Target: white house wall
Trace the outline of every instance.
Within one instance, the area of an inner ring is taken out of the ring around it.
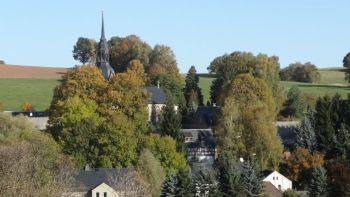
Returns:
[[[285,177],[281,174],[276,171],[274,171],[262,181],[269,182],[275,186],[276,188],[281,190],[282,192],[288,189],[292,189],[292,181]]]

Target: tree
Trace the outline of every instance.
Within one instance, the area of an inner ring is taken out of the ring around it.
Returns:
[[[344,197],[349,196],[350,194],[350,170],[348,165],[348,161],[341,159],[332,159],[328,161],[327,160],[326,166],[328,178],[329,192],[329,194],[331,194],[335,196]]]
[[[35,110],[34,106],[30,103],[26,102],[24,102],[21,106],[22,111],[25,112],[34,111]]]
[[[112,38],[108,41],[110,48],[110,63],[116,72],[123,72],[127,70],[127,65],[133,60],[139,60],[144,67],[148,67],[149,63],[149,55],[151,51],[151,47],[145,42],[143,41],[138,37],[134,35],[130,35],[123,38],[124,37],[110,37]]]
[[[214,130],[218,138],[218,144],[223,152],[225,150],[232,152],[237,160],[240,157],[255,154],[257,161],[262,169],[276,169],[279,164],[283,149],[280,139],[278,139],[276,132],[276,128],[274,124],[275,108],[274,102],[271,91],[263,80],[254,78],[248,74],[243,74],[238,76],[226,87],[225,91],[223,106],[220,113],[218,123]]]
[[[263,177],[258,173],[260,173],[254,161],[254,159],[249,159],[243,162],[242,161],[241,170],[241,181],[243,190],[246,195],[252,197],[257,196],[261,196],[263,192],[263,188],[262,181]]]
[[[193,67],[192,65],[187,74],[185,81],[184,95],[186,100],[186,103],[187,111],[194,111],[197,107],[198,106],[203,105],[203,96],[201,92],[201,90],[198,86],[199,78],[196,72],[196,70],[194,66]]]
[[[6,64],[4,60],[0,60],[0,64]]]
[[[158,159],[167,175],[178,172],[180,170],[185,168],[187,164],[187,162],[183,153],[176,150],[176,142],[173,138],[169,136],[165,136],[161,137],[160,135],[156,134],[149,134],[151,135],[147,137],[145,141],[145,145],[144,146],[151,151],[154,156]]]
[[[322,167],[318,167],[313,170],[309,188],[309,193],[310,197],[324,197],[328,196],[327,193],[327,177],[326,170]]]
[[[292,64],[291,64],[287,67],[283,69],[279,72],[281,80],[286,81],[295,81],[299,82],[312,83],[319,82],[321,77],[320,73],[318,72],[317,67],[313,64],[309,62],[304,63],[306,64],[299,63],[301,62],[297,62]]]
[[[217,172],[218,178],[218,188],[221,195],[221,196],[226,197],[242,196],[243,194],[241,182],[240,178],[239,165],[238,166],[231,152],[224,151],[226,152],[221,152],[217,161],[215,168]]]
[[[24,115],[13,118],[9,115],[0,113],[0,177],[1,175],[0,186],[2,187],[1,196],[59,196],[64,194],[72,185],[73,167],[70,159],[63,155],[54,140],[48,136],[35,129]]]
[[[302,197],[300,195],[293,190],[291,189],[287,189],[287,190],[283,192],[282,197]]]
[[[180,75],[175,56],[173,52],[170,47],[163,45],[155,45],[155,46],[149,56],[150,66],[145,70],[149,77],[148,85],[158,85],[167,91],[167,95],[171,95],[174,99],[174,103],[178,104],[180,109],[184,109],[185,105],[185,101],[183,93],[183,83],[182,85],[183,80]]]
[[[251,53],[237,51],[230,54],[225,54],[214,59],[209,66],[208,69],[210,73],[216,73],[217,79],[213,81],[212,85],[216,87],[211,89],[211,102],[216,104],[217,100],[217,96],[220,95],[223,90],[222,86],[223,87],[238,75],[243,74],[250,73],[253,77],[264,80],[272,91],[273,96],[276,106],[276,110],[279,110],[282,100],[282,88],[279,83],[279,68],[278,57],[274,56],[270,57],[264,54],[259,54],[255,56]]]
[[[333,135],[334,150],[332,150],[333,153],[336,157],[336,155],[344,159],[349,158],[350,148],[350,130],[349,126],[343,123],[342,123],[340,127],[340,129],[336,130],[334,137]]]
[[[71,70],[64,76],[60,85],[55,88],[54,95],[49,111],[49,124],[48,131],[62,147],[65,153],[75,156],[78,166],[85,166],[85,164],[89,164],[94,167],[128,167],[136,163],[138,153],[142,150],[144,136],[148,131],[146,106],[145,101],[148,95],[143,88],[144,82],[144,78],[143,68],[138,61],[133,61],[129,64],[126,73],[119,73],[107,82],[103,77],[100,70],[94,66],[85,66],[77,67]]]
[[[292,86],[289,90],[288,92],[287,99],[284,106],[285,106],[281,113],[282,113],[283,116],[287,117],[287,116],[299,118],[301,117],[303,113],[306,106],[305,107],[305,102],[301,93],[300,89],[296,86]]]
[[[304,184],[306,184],[307,180],[309,180],[310,174],[313,169],[323,166],[324,162],[324,156],[322,153],[316,152],[312,154],[306,149],[304,148],[299,148],[294,152],[292,153],[290,157],[286,160],[288,168],[287,173],[289,178],[294,181]]]
[[[348,81],[350,81],[350,53],[347,53],[343,59],[343,68],[344,66],[346,70],[345,75],[345,79]]]
[[[214,171],[206,168],[201,168],[203,169],[200,169],[194,173],[194,181],[196,196],[216,197],[218,194],[218,184],[215,176]]]
[[[88,62],[94,64],[96,60],[96,41],[88,38],[79,37],[78,40],[74,46],[73,53],[73,58],[78,61],[84,64],[82,65],[84,65]]]
[[[165,174],[160,164],[160,163],[153,155],[149,150],[145,149],[141,152],[137,165],[137,171],[143,179],[144,180],[151,186],[151,195],[155,197],[160,195],[162,184],[165,178]]]
[[[296,130],[296,143],[297,147],[303,147],[307,149],[312,153],[316,151],[317,149],[317,144],[315,132],[316,126],[315,112],[313,109],[309,108],[305,114],[304,118],[301,123],[301,124]]]
[[[189,169],[181,168],[177,174],[177,183],[176,188],[177,186],[177,191],[176,196],[189,197],[191,197],[195,195],[195,190],[193,178]]]
[[[176,188],[177,182],[177,178],[175,174],[171,174],[167,176],[163,184],[163,186],[162,191],[160,196],[163,197],[175,197],[177,192],[177,186]]]
[[[185,151],[184,140],[184,135],[182,131],[181,130],[181,122],[182,120],[181,115],[177,110],[176,112],[175,106],[172,101],[171,99],[172,98],[168,99],[165,106],[164,106],[160,115],[157,127],[159,131],[162,136],[170,136],[176,140],[176,146],[178,151],[183,152]]]

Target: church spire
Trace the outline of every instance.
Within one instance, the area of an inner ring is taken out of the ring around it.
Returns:
[[[112,67],[110,66],[109,61],[109,52],[108,45],[107,41],[105,37],[104,25],[104,21],[103,12],[102,13],[102,21],[101,36],[100,41],[98,45],[97,53],[97,57],[96,66],[101,69],[102,73],[106,80],[109,80],[111,76],[115,75],[114,74],[114,71]]]
[[[103,10],[102,13],[102,22],[101,35],[101,40],[104,39],[105,40],[106,39],[105,36],[104,25],[104,21]]]

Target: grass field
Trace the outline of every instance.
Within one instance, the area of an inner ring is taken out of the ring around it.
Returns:
[[[50,103],[52,99],[53,92],[53,88],[59,83],[59,79],[45,79],[9,78],[0,78],[0,100],[3,104],[6,111],[17,111],[21,110],[21,105],[25,102],[29,102],[34,106],[36,110],[44,110],[48,108]]]
[[[4,105],[6,111],[17,111],[21,109],[21,105],[25,102],[28,102],[34,105],[37,110],[44,110],[48,108],[52,97],[54,87],[59,84],[59,79],[34,79],[12,78],[0,78],[0,100]],[[336,69],[320,69],[321,76],[321,80],[319,84],[313,84],[282,81],[281,83],[285,88],[286,91],[294,85],[300,88],[302,92],[310,93],[318,96],[322,96],[326,94],[333,95],[337,93],[341,94],[345,98],[350,92],[350,88],[344,79],[344,72]],[[209,92],[212,81],[216,78],[207,74],[199,74],[199,85],[203,92],[205,102],[209,100],[210,96]],[[186,75],[182,75],[184,79]]]

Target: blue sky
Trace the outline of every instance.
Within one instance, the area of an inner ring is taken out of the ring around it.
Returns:
[[[350,1],[310,0],[295,0],[291,1],[283,0],[245,0],[239,1],[227,0],[215,1],[211,0],[143,1],[132,1],[102,0],[98,1],[86,0],[65,0],[53,1],[31,0],[9,0],[0,2],[0,58],[11,64],[70,67],[78,63],[72,57],[73,46],[79,36],[100,39],[101,11],[104,10],[105,20],[106,36],[125,36],[131,34],[135,34],[152,46],[159,43],[170,46],[175,53],[181,72],[185,72],[194,64],[199,72],[207,72],[206,68],[215,57],[235,51],[249,51],[255,54],[262,53],[279,56],[281,67],[297,61],[304,62],[309,61],[320,67],[334,67],[342,65],[342,59],[346,53],[350,51]]]

